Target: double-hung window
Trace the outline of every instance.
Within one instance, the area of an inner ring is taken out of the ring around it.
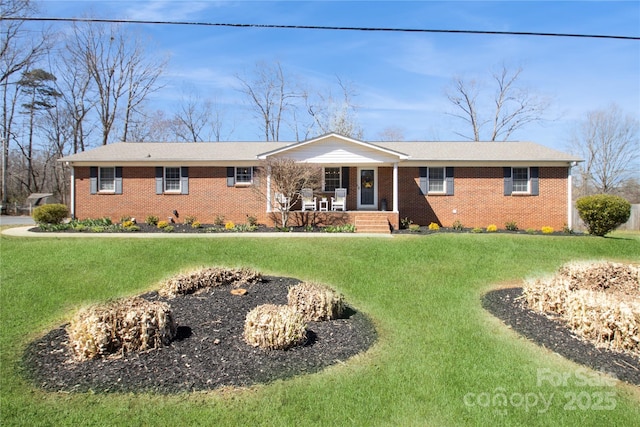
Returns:
[[[243,184],[247,185],[252,183],[253,177],[253,167],[236,167],[235,176],[235,180],[236,184]]]
[[[98,170],[98,188],[100,192],[115,192],[115,167],[100,167]]]
[[[419,167],[419,179],[420,193],[424,195],[454,195],[454,167]]]
[[[539,167],[504,167],[504,195],[528,195],[535,196],[539,195]]]
[[[513,193],[529,193],[529,168],[525,167],[512,167],[513,187]]]
[[[428,193],[445,193],[445,171],[444,167],[428,167]]]
[[[180,192],[181,190],[180,167],[165,167],[164,172],[164,192]]]
[[[324,167],[324,192],[332,192],[336,189],[341,187],[341,167]]]

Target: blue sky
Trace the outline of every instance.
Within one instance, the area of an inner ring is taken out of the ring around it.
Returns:
[[[237,75],[250,75],[257,61],[279,62],[286,73],[298,80],[318,88],[334,86],[336,75],[352,84],[358,95],[353,99],[359,107],[358,118],[367,140],[376,140],[380,132],[389,127],[400,128],[406,140],[460,140],[454,133],[465,125],[446,113],[454,111],[444,93],[453,76],[489,81],[491,72],[504,63],[512,69],[523,67],[520,84],[552,100],[545,124],[533,124],[510,139],[531,140],[563,150],[576,124],[588,111],[605,108],[614,101],[625,111],[640,118],[640,41],[518,36],[338,31],[147,25],[136,25],[136,30],[153,40],[152,51],[171,54],[164,88],[154,95],[148,108],[171,110],[184,88],[196,88],[201,96],[215,98],[233,129],[230,140],[261,140],[261,134],[238,88]],[[49,1],[41,2],[40,16],[189,21],[224,23],[515,31],[640,36],[640,1],[613,2],[553,1],[518,2],[514,1],[392,1],[287,1],[283,2],[261,1]],[[293,139],[293,134],[284,132],[284,139]]]

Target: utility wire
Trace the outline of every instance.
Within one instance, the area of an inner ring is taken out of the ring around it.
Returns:
[[[7,17],[0,20],[23,21],[73,22],[98,23],[137,24],[173,25],[249,28],[323,30],[379,32],[431,33],[464,34],[499,35],[532,36],[559,37],[586,38],[630,40],[640,40],[640,36],[629,36],[594,34],[560,33],[534,32],[504,31],[472,30],[430,29],[408,28],[362,27],[325,26],[303,25],[257,24],[221,23],[201,22],[173,21],[137,20],[115,19],[81,18],[24,17]]]

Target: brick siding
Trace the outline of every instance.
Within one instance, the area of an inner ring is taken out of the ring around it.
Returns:
[[[539,167],[539,196],[515,195],[503,196],[503,171],[501,167],[454,167],[454,196],[424,195],[419,190],[419,167],[401,167],[398,172],[399,186],[399,217],[411,219],[415,224],[426,225],[434,221],[442,226],[451,226],[457,219],[466,227],[485,227],[490,224],[495,224],[502,229],[506,222],[515,221],[520,229],[550,226],[560,231],[567,221],[567,167]],[[90,167],[75,167],[75,214],[78,219],[108,217],[117,222],[124,216],[134,217],[141,222],[149,215],[157,216],[162,220],[173,216],[173,211],[177,210],[179,214],[178,223],[186,216],[192,216],[205,225],[212,223],[219,217],[238,223],[245,223],[248,215],[256,217],[259,223],[274,225],[274,218],[266,212],[266,200],[251,187],[227,187],[226,167],[193,167],[189,168],[189,194],[155,194],[155,167],[123,167],[123,194],[90,194]],[[387,211],[393,207],[392,167],[378,167],[378,207],[382,206],[382,199],[387,200]],[[353,211],[357,205],[357,168],[350,167],[347,209]],[[308,216],[292,214],[292,225],[308,222]],[[392,225],[397,228],[397,216],[389,215]],[[351,221],[351,215],[343,215],[344,221]],[[332,194],[323,194],[329,199]]]

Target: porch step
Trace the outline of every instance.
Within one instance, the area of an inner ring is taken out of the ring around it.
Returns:
[[[359,215],[355,217],[355,223],[356,233],[371,233],[390,234],[391,230],[387,218],[383,216],[377,215],[368,215]]]

